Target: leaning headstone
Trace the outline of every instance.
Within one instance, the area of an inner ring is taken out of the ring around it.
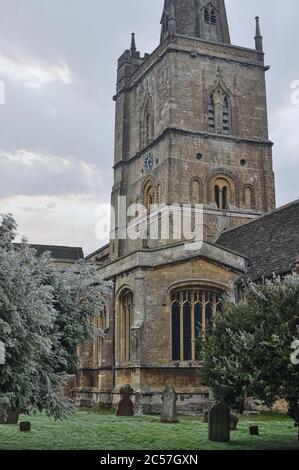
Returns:
[[[121,396],[121,399],[118,405],[117,414],[117,416],[122,417],[129,417],[134,416],[134,408],[133,403],[131,399],[132,393],[133,395],[133,390],[130,385],[126,385],[121,388],[120,392]]]
[[[175,423],[178,421],[177,418],[176,404],[177,402],[177,395],[174,389],[171,385],[167,385],[164,391],[162,396],[162,400],[163,404],[161,414],[161,422],[164,423]]]
[[[259,436],[259,427],[257,426],[252,426],[249,428],[249,432],[251,436]]]
[[[237,416],[231,415],[230,416],[230,430],[232,431],[236,431],[237,429],[238,422],[239,420]]]
[[[209,441],[216,442],[230,442],[230,410],[225,404],[221,403],[213,406],[213,407],[209,412]]]
[[[19,410],[14,410],[11,409],[7,410],[6,416],[2,415],[0,415],[0,424],[4,425],[14,425],[18,423],[20,413]]]
[[[31,430],[31,423],[29,422],[20,422],[19,427],[20,432],[30,432]]]

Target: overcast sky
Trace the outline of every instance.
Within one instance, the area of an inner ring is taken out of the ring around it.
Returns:
[[[5,84],[6,104],[0,106],[0,213],[13,213],[19,225],[19,232],[33,243],[56,244],[83,246],[86,254],[103,244],[95,237],[96,209],[99,203],[109,203],[112,180],[114,129],[114,104],[111,98],[115,92],[116,60],[130,44],[130,33],[135,31],[138,49],[143,53],[152,51],[159,43],[160,21],[164,0],[40,0],[0,0],[0,78]],[[248,47],[254,46],[255,15],[260,15],[266,53],[266,63],[272,66],[267,75],[268,83],[270,138],[275,142],[274,155],[277,189],[277,204],[282,205],[299,197],[299,106],[291,103],[291,82],[299,80],[298,33],[299,0],[226,0],[232,43]]]

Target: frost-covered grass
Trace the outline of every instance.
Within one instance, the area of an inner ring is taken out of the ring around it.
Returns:
[[[299,445],[297,441],[297,432],[292,421],[286,416],[270,414],[265,414],[241,418],[236,432],[231,432],[231,442],[227,444],[215,444],[208,441],[208,426],[202,423],[200,418],[180,417],[180,423],[172,425],[160,424],[159,417],[151,416],[128,418],[118,418],[113,414],[88,411],[79,411],[71,419],[61,422],[55,422],[43,415],[31,416],[32,431],[28,433],[20,433],[17,426],[0,426],[0,449],[52,449],[77,450],[81,449],[112,450],[199,450],[226,449],[230,450],[241,449],[299,449]],[[260,437],[250,437],[248,429],[250,425],[258,425],[260,429]],[[22,417],[27,421],[29,417]]]

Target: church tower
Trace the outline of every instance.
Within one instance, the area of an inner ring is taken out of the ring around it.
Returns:
[[[268,136],[267,108],[263,43],[259,19],[256,18],[255,48],[246,48],[231,45],[224,0],[165,0],[162,15],[160,44],[152,54],[141,55],[137,47],[138,42],[132,34],[131,45],[118,60],[116,103],[114,180],[112,203],[116,217],[112,227],[110,244],[87,258],[98,264],[102,279],[113,280],[113,294],[98,326],[105,330],[105,336],[82,348],[82,368],[78,374],[76,395],[81,404],[93,403],[97,406],[107,406],[118,403],[121,387],[129,383],[133,389],[135,410],[155,412],[161,407],[161,396],[166,384],[172,384],[179,396],[178,405],[181,410],[196,411],[208,409],[209,390],[201,384],[198,372],[200,364],[195,340],[200,329],[204,334],[212,324],[221,308],[223,294],[236,295],[236,281],[247,273],[248,259],[242,255],[217,244],[219,234],[272,210],[275,206],[275,193],[272,163],[272,145]],[[160,222],[164,210],[175,206],[180,209],[186,205],[203,210],[204,242],[189,250],[184,238],[153,238],[147,234],[154,221]],[[132,217],[142,237],[127,237],[126,228]],[[129,215],[126,209],[134,204],[135,208]],[[140,215],[138,203],[146,211]]]
[[[256,26],[255,49],[231,46],[229,30],[224,0],[165,0],[161,23],[161,44],[152,54],[141,57],[136,47],[134,34],[130,50],[126,50],[118,62],[116,105],[115,164],[115,182],[112,195],[112,204],[117,214],[110,255],[113,260],[141,248],[151,248],[171,241],[126,240],[120,235],[125,224],[124,209],[118,206],[118,196],[126,196],[127,206],[136,203],[168,205],[177,204],[204,204],[204,238],[212,242],[224,230],[273,209],[275,205],[274,177],[272,167],[272,145],[268,137],[266,90],[264,57],[261,32],[258,17]]]

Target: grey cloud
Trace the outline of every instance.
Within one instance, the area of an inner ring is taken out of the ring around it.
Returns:
[[[37,196],[61,196],[71,194],[80,194],[91,195],[101,197],[105,190],[100,170],[94,166],[82,161],[79,162],[71,157],[63,159],[50,155],[35,153],[27,155],[25,151],[20,151],[15,154],[0,154],[1,176],[0,197],[11,197],[16,195]]]
[[[0,165],[0,199],[24,194],[38,197],[43,194],[65,196],[69,194],[94,192],[78,168],[82,161],[95,166],[102,176],[102,182],[97,190],[98,198],[106,201],[112,185],[112,176],[114,132],[114,104],[111,98],[115,92],[116,60],[130,44],[130,32],[135,32],[138,47],[142,53],[154,50],[158,44],[160,29],[159,24],[164,0],[76,0],[0,0],[0,53],[13,57],[13,51],[34,63],[52,66],[65,62],[71,73],[72,83],[66,84],[61,81],[51,81],[39,89],[27,87],[20,81],[5,77],[7,93],[7,104],[0,107],[0,152],[14,153],[21,149],[55,155],[61,159],[72,157],[72,164],[68,172],[55,173],[44,166],[36,164],[27,169],[21,162]],[[266,53],[266,62],[272,66],[267,75],[270,131],[271,137],[275,141],[274,158],[277,184],[278,204],[286,203],[298,195],[294,175],[298,173],[299,163],[295,156],[296,150],[289,148],[287,135],[277,117],[278,110],[289,107],[290,82],[299,78],[299,67],[295,49],[299,4],[297,0],[254,0],[248,1],[226,0],[233,44],[254,47],[255,15],[260,15]],[[64,233],[71,232],[72,218],[66,218]],[[38,225],[31,218],[30,232],[28,236],[33,236]],[[294,133],[298,128],[299,116],[295,114]],[[87,245],[85,228],[81,235]],[[49,236],[45,231],[45,244]],[[39,225],[38,234],[42,233]]]

